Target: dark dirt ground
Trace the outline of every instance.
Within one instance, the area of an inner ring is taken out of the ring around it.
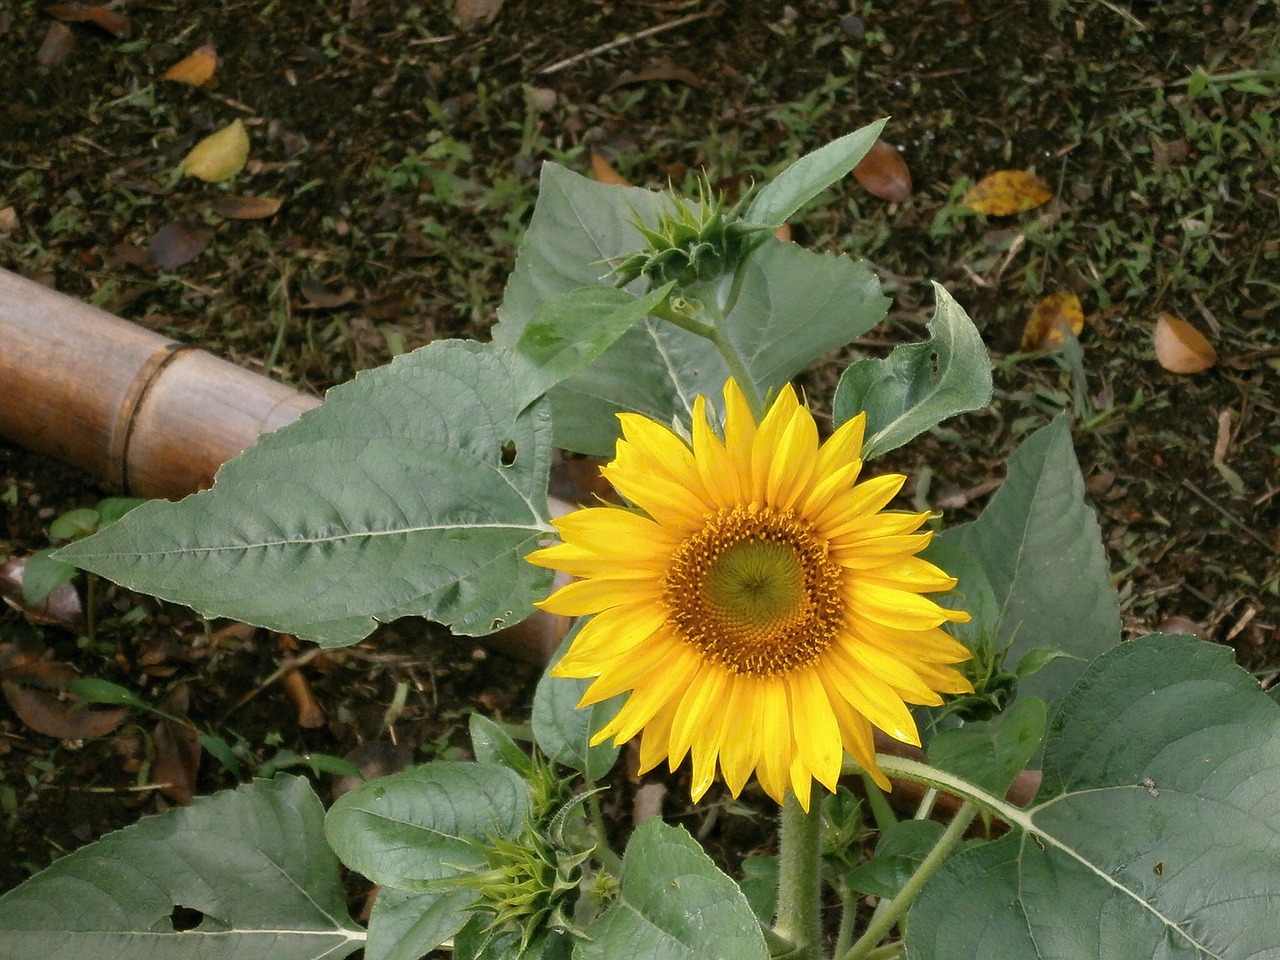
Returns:
[[[914,196],[888,205],[848,180],[793,224],[796,242],[868,257],[896,302],[888,324],[858,347],[871,355],[924,332],[931,278],[944,282],[972,314],[996,356],[997,402],[895,455],[890,465],[912,477],[906,496],[961,522],[979,510],[1017,442],[1063,407],[1074,409],[1078,453],[1101,519],[1130,634],[1171,626],[1234,645],[1241,663],[1263,676],[1280,666],[1280,395],[1279,164],[1270,123],[1280,58],[1273,3],[1015,2],[1009,0],[699,4],[682,0],[507,2],[494,24],[463,32],[442,4],[225,0],[212,4],[119,3],[133,23],[128,39],[75,23],[74,46],[60,66],[36,64],[52,19],[22,0],[0,7],[0,66],[7,81],[0,118],[0,265],[313,393],[436,337],[486,336],[546,159],[588,171],[592,149],[640,185],[686,184],[699,166],[730,192],[829,139],[882,116],[914,176]],[[188,699],[187,716],[231,746],[247,776],[284,751],[342,756],[364,743],[365,757],[430,759],[466,750],[466,715],[477,708],[514,723],[524,719],[537,670],[411,620],[384,628],[370,644],[311,658],[301,671],[325,715],[308,728],[275,672],[286,657],[309,656],[278,637],[238,630],[99,584],[93,638],[0,612],[0,650],[25,649],[127,687],[154,705]],[[178,730],[137,711],[97,740],[42,735],[0,703],[0,892],[67,851],[173,801],[150,788]],[[48,545],[50,520],[107,494],[94,479],[0,442],[0,561]],[[1055,288],[1077,292],[1085,306],[1083,393],[1059,358],[1015,354],[1029,308]],[[979,177],[1002,167],[1034,169],[1056,189],[1055,200],[1031,214],[989,220],[959,211],[956,199]],[[253,137],[250,167],[229,187],[174,179],[173,168],[199,138],[238,118]],[[1222,361],[1204,374],[1175,377],[1155,363],[1149,332],[1159,312],[1177,313],[1211,335]],[[675,788],[664,812],[741,853],[766,836],[751,808],[712,803],[693,811]],[[208,246],[192,263],[162,271],[146,255],[159,227],[179,219],[207,232]],[[207,40],[221,60],[214,84],[198,90],[157,80],[161,71]],[[211,206],[226,191],[285,200],[269,220],[223,220]],[[823,410],[845,356],[806,373],[808,395]],[[202,793],[234,784],[235,778],[206,754],[192,785]],[[1192,96],[1186,82],[1196,68],[1233,77]],[[632,789],[621,779],[615,802],[624,823]]]

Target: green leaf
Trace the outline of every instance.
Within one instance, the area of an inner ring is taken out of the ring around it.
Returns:
[[[640,297],[612,286],[590,286],[577,289],[540,304],[515,345],[516,353],[531,361],[536,368],[531,388],[537,392],[527,399],[531,401],[562,381],[586,368],[624,334],[642,320],[665,299],[674,284],[668,283]]]
[[[745,217],[748,221],[774,228],[778,227],[822,191],[851,172],[876,141],[887,120],[880,120],[842,137],[806,155],[793,163],[761,189],[750,205]]]
[[[489,764],[441,761],[424,764],[359,786],[336,800],[325,821],[325,834],[341,861],[379,885],[415,892],[428,892],[434,881],[485,865],[483,849],[474,842],[497,836],[513,838],[531,812],[531,795],[525,780],[507,768]]]
[[[474,756],[477,761],[507,767],[523,777],[528,778],[534,773],[533,761],[507,733],[497,724],[480,713],[472,713],[469,722],[469,730]]]
[[[734,882],[722,873],[683,828],[670,827],[654,817],[636,829],[625,852],[618,900],[585,931],[591,939],[577,943],[574,960],[614,960],[619,957],[642,957],[646,960],[767,960],[769,954],[758,924],[744,895]]]
[[[549,578],[522,560],[546,532],[546,489],[550,452],[549,411],[543,401],[525,407],[533,389],[526,365],[499,347],[441,340],[330,391],[325,402],[222,467],[213,488],[176,503],[152,501],[101,532],[60,550],[57,556],[137,590],[194,607],[207,617],[229,617],[332,646],[356,643],[381,622],[407,615],[429,616],[464,634],[483,634],[528,615]]]
[[[746,359],[752,376],[764,390],[779,388],[812,362],[870,329],[883,317],[887,305],[876,280],[864,264],[770,240],[748,261],[739,296],[722,324],[726,337]],[[544,165],[538,204],[499,309],[500,321],[493,330],[494,342],[516,346],[542,305],[586,286],[610,287],[609,262],[643,247],[644,241],[633,220],[653,226],[666,202],[658,192],[600,184],[549,163]],[[687,420],[695,397],[704,394],[716,405],[729,370],[713,343],[667,322],[649,316],[632,327],[594,361],[550,391],[557,446],[583,453],[611,455],[618,435],[617,412],[638,412],[663,424]],[[727,297],[728,279],[711,293]]]
[[[1280,933],[1280,709],[1232,659],[1231,649],[1184,636],[1156,635],[1120,645],[1094,662],[1059,706],[1046,741],[1041,799],[1032,808],[1000,811],[1014,829],[998,842],[956,855],[929,881],[909,916],[908,956],[915,960],[968,960],[976,955],[1015,959],[1095,960],[1099,957],[1238,960],[1273,956]]]
[[[425,893],[416,893],[384,887],[379,892],[369,919],[368,939],[365,949],[365,960],[418,960],[456,934],[472,915],[466,909],[479,897],[475,891],[455,887],[447,890],[435,890]]]
[[[1078,659],[1058,658],[1019,683],[1019,694],[1039,697],[1052,705],[1077,678],[1087,662],[1118,643],[1120,628],[1118,597],[1111,581],[1096,517],[1084,499],[1084,486],[1065,418],[1060,417],[1028,438],[1011,457],[1006,480],[977,520],[946,531],[938,538],[942,545],[968,553],[989,582],[999,606],[998,644],[1011,646],[1006,661],[1012,665],[1034,648],[1050,646]],[[959,592],[970,591],[964,573],[960,572]]]
[[[853,890],[883,898],[894,898],[939,840],[945,829],[942,824],[929,820],[905,820],[894,823],[881,834],[874,856],[845,874],[845,880]]]
[[[348,918],[337,860],[322,839],[323,808],[304,779],[283,776],[195,800],[191,806],[142,820],[70,854],[0,898],[0,955],[7,960],[75,960],[128,957],[132,960],[197,960],[233,956],[240,960],[340,960],[361,946],[366,934]]]
[[[995,796],[1003,796],[1018,775],[1040,748],[1046,729],[1046,707],[1038,698],[1024,698],[994,719],[962,728],[942,731],[931,740],[928,746],[929,761],[935,767],[960,776]]]
[[[592,747],[589,743],[592,735],[612,719],[625,701],[626,695],[622,694],[590,707],[579,709],[577,705],[591,681],[586,679],[557,678],[550,675],[550,670],[562,658],[586,620],[579,619],[562,643],[537,685],[532,710],[532,728],[537,745],[546,756],[563,765],[582,772],[589,782],[596,782],[606,775],[615,763],[620,748],[607,741]]]
[[[740,888],[760,924],[772,924],[776,911],[779,869],[778,858],[774,855],[749,855],[743,858],[742,865],[743,878],[740,883]]]
[[[116,683],[98,678],[84,677],[69,681],[65,688],[89,703],[125,706],[151,713],[154,708],[132,691]]]
[[[29,556],[23,569],[22,586],[22,601],[31,607],[41,604],[58,587],[71,581],[79,572],[77,566],[53,558],[54,548],[44,548],[33,553]]]
[[[987,405],[992,394],[991,365],[984,343],[969,317],[941,285],[933,283],[938,304],[928,326],[932,338],[924,342],[899,346],[885,360],[863,359],[849,366],[840,378],[833,402],[833,416],[837,426],[865,410],[868,416],[863,457],[869,459],[895,449],[946,418]]]
[[[50,524],[50,534],[53,538],[70,540],[82,537],[96,531],[101,521],[99,511],[91,508],[81,508],[69,511],[56,517]]]
[[[1036,673],[1053,661],[1071,656],[1055,648],[1049,647],[1038,647],[1027,651],[1019,658],[1014,671],[1020,681]]]

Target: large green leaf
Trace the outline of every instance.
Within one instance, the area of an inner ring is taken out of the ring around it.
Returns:
[[[473,914],[467,909],[480,896],[475,891],[458,887],[418,893],[383,886],[379,891],[369,919],[368,939],[365,948],[365,960],[418,960],[456,934]]]
[[[908,955],[915,960],[967,960],[977,955],[1013,960],[1096,960],[1101,957],[1135,960],[1254,960],[1275,956],[1280,940],[1280,709],[1245,671],[1232,664],[1232,650],[1184,636],[1157,635],[1119,646],[1095,662],[1061,703],[1045,746],[1042,797],[1032,808],[1000,811],[1014,829],[998,842],[955,855],[929,882],[909,915]]]
[[[608,741],[590,747],[591,736],[615,716],[627,697],[623,693],[601,703],[580,709],[576,706],[591,681],[586,679],[559,678],[550,676],[549,671],[563,656],[586,621],[580,619],[564,640],[540,679],[535,692],[531,720],[533,732],[539,749],[554,761],[582,772],[591,783],[602,779],[615,764],[619,748]]]
[[[749,260],[738,296],[723,324],[726,338],[744,358],[752,375],[765,390],[780,387],[814,360],[869,330],[883,317],[887,305],[877,281],[864,264],[770,240]],[[632,221],[654,224],[666,201],[658,192],[601,184],[550,163],[544,166],[537,208],[504,296],[493,336],[496,343],[518,345],[543,306],[586,286],[610,287],[609,261],[639,249],[645,241]],[[650,317],[631,327],[591,364],[550,391],[557,445],[580,452],[609,455],[618,435],[617,412],[638,412],[664,423],[687,419],[694,398],[701,393],[717,401],[729,370],[714,344],[670,323]]]
[[[982,570],[998,604],[998,621],[988,625],[1001,645],[1012,645],[1005,662],[1012,667],[1027,651],[1053,646],[1079,659],[1056,659],[1020,684],[1020,692],[1040,697],[1052,705],[1076,679],[1086,663],[1118,643],[1120,627],[1118,597],[1112,584],[1095,514],[1084,500],[1084,486],[1065,417],[1060,417],[1028,438],[1010,458],[1006,480],[977,520],[944,532],[939,538],[942,545],[966,552]],[[957,592],[964,594],[968,589],[962,569]]]
[[[934,283],[937,307],[928,325],[931,340],[899,346],[885,360],[863,359],[847,367],[840,379],[833,402],[833,417],[837,426],[864,410],[867,414],[866,441],[863,454],[868,460],[898,447],[946,418],[987,405],[992,393],[991,365],[984,343],[969,317],[941,285]]]
[[[654,818],[646,821],[633,833],[625,853],[618,900],[585,930],[590,940],[580,941],[574,949],[574,960],[613,960],[620,957],[642,957],[646,960],[767,960],[769,955],[760,928],[744,895],[735,883],[722,873],[683,828],[671,827]]]
[[[880,120],[842,137],[806,155],[793,163],[760,190],[748,208],[746,219],[752,222],[776,228],[826,188],[848,174],[873,145],[887,121]]]
[[[283,775],[194,801],[191,806],[144,819],[64,857],[0,899],[0,956],[8,960],[210,960],[232,956],[240,960],[338,960],[361,946],[366,936],[348,917],[336,859],[323,840],[323,808],[305,780]]]
[[[532,801],[528,785],[519,775],[505,767],[490,764],[444,761],[428,763],[362,785],[338,798],[325,819],[325,835],[342,862],[380,885],[412,892],[427,892],[435,888],[432,882],[486,864],[482,841],[496,836],[513,837],[531,813]]]
[[[324,405],[258,443],[219,470],[215,487],[176,504],[153,500],[98,534],[64,548],[58,556],[134,589],[194,607],[206,616],[227,616],[333,646],[363,639],[379,622],[417,613],[450,624],[457,633],[482,634],[527,615],[548,579],[521,559],[546,532],[546,490],[550,451],[549,411],[544,401],[527,406],[531,390],[529,365],[500,348],[455,340],[432,344],[330,391]]]

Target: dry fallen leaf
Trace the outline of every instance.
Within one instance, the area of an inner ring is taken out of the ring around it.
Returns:
[[[466,32],[483,26],[487,26],[495,20],[502,8],[503,0],[456,0],[454,11],[460,26]]]
[[[1160,365],[1168,371],[1180,374],[1189,374],[1201,372],[1215,365],[1217,361],[1217,353],[1211,343],[1196,329],[1184,320],[1170,314],[1162,313],[1158,317],[1153,336],[1156,357]]]
[[[26,726],[40,734],[66,740],[90,739],[105,736],[114,730],[129,714],[128,708],[86,709],[82,699],[64,690],[66,684],[80,676],[75,668],[67,664],[43,660],[17,664],[5,672],[0,688],[9,704]]]
[[[190,222],[181,220],[171,222],[158,229],[151,242],[148,251],[152,261],[165,270],[173,270],[193,261],[206,249],[213,237],[213,231]]]
[[[162,789],[163,794],[171,801],[180,805],[189,805],[195,795],[201,752],[198,732],[192,725],[165,717],[158,722],[153,732],[154,759],[151,774],[152,782],[165,785]],[[189,690],[185,684],[178,684],[160,705],[161,709],[177,718],[186,718],[189,703]]]
[[[1075,294],[1068,292],[1059,292],[1048,295],[1036,304],[1025,326],[1020,347],[1022,352],[1051,351],[1060,348],[1068,335],[1077,336],[1083,331],[1084,319],[1081,303]]]
[[[1000,170],[984,178],[966,193],[961,203],[980,213],[995,216],[1003,216],[1023,212],[1042,205],[1051,198],[1052,192],[1047,183],[1028,171],[1018,170]]]
[[[242,121],[237,120],[203,139],[189,152],[180,165],[185,174],[212,183],[223,182],[231,179],[242,170],[247,162],[250,144],[249,137]]]
[[[58,20],[66,22],[85,22],[93,24],[121,39],[128,38],[131,34],[131,22],[128,16],[103,6],[92,6],[76,4],[55,4],[44,7],[44,12]]]
[[[614,88],[621,86],[652,81],[678,81],[696,88],[703,88],[707,86],[707,81],[689,69],[664,60],[636,72],[628,70],[619,75],[610,86]]]
[[[356,297],[356,289],[350,285],[344,285],[341,289],[335,290],[320,283],[304,279],[299,282],[298,289],[305,301],[301,306],[302,309],[333,309],[344,306],[352,302]]]
[[[630,182],[617,171],[602,154],[592,149],[590,156],[593,175],[597,181],[606,184],[626,186],[631,186]]]
[[[75,36],[71,28],[60,22],[51,23],[36,56],[37,63],[43,67],[50,68],[58,66],[66,60],[74,46]]]
[[[282,204],[280,199],[265,197],[248,197],[232,195],[222,195],[214,202],[214,212],[227,219],[260,219],[269,218],[279,211]]]
[[[208,82],[216,72],[217,58],[216,49],[210,42],[199,47],[186,57],[176,63],[163,73],[160,78],[198,87]]]
[[[859,183],[874,196],[892,203],[902,203],[912,195],[912,181],[910,171],[897,149],[877,139],[868,152],[851,171]]]
[[[19,220],[16,208],[11,205],[0,209],[0,235],[7,235],[14,232],[19,227]]]
[[[22,590],[28,558],[12,558],[0,565],[0,598],[11,607],[24,615],[28,622],[35,624],[59,626],[76,633],[83,628],[83,611],[78,591],[73,583],[60,583],[40,603],[30,604],[25,602]]]
[[[789,223],[784,222],[776,229],[774,235],[776,239],[782,242],[790,242],[792,239],[792,231]]]

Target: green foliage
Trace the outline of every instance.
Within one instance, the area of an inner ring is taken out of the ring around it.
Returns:
[[[585,930],[589,939],[579,944],[574,952],[574,960],[610,960],[622,956],[641,956],[655,960],[767,960],[769,953],[748,902],[735,883],[722,873],[686,831],[652,818],[636,829],[625,855],[618,900]]]
[[[985,406],[990,400],[992,385],[989,359],[981,338],[970,319],[945,289],[935,282],[937,309],[929,323],[930,341],[896,347],[887,360],[860,360],[846,369],[839,382],[833,403],[833,416],[837,426],[864,410],[867,414],[866,440],[863,453],[865,460],[895,449],[946,418]]]
[[[1043,784],[1038,802],[1026,810],[1000,810],[1014,829],[1001,840],[959,853],[931,880],[911,911],[908,956],[916,960],[985,956],[1095,960],[1099,957],[1248,958],[1268,955],[1280,941],[1275,877],[1280,875],[1280,797],[1272,772],[1280,768],[1280,709],[1232,659],[1231,650],[1183,636],[1156,635],[1119,646],[1095,661],[1063,700],[1052,721],[1044,752]]]
[[[1025,441],[1010,459],[1007,478],[978,519],[943,532],[937,539],[941,546],[969,556],[967,565],[947,567],[959,579],[958,598],[982,593],[988,584],[997,605],[976,608],[969,630],[988,633],[1009,650],[1007,661],[1016,664],[1025,653],[1048,646],[1071,656],[1046,663],[1040,671],[1019,682],[1020,693],[1037,696],[1052,704],[1075,680],[1087,662],[1116,644],[1119,638],[1119,601],[1110,580],[1096,518],[1084,499],[1084,487],[1065,418],[1060,417]]]
[[[340,960],[361,946],[365,935],[348,917],[336,859],[322,837],[323,808],[305,780],[284,775],[195,801],[191,806],[145,819],[67,856],[0,899],[0,955],[9,960],[126,956],[143,960],[182,960],[228,956],[256,960]]]
[[[413,892],[428,892],[437,887],[432,882],[485,866],[485,857],[480,842],[492,837],[514,838],[533,810],[529,786],[520,776],[504,767],[489,764],[440,761],[418,766],[359,786],[338,799],[328,813],[324,827],[328,841],[343,862],[380,885]]]
[[[768,239],[734,274],[705,282],[695,293],[717,330],[740,356],[762,390],[779,388],[812,361],[867,331],[883,317],[887,302],[879,293],[879,284],[864,264]],[[495,343],[516,345],[545,303],[588,286],[612,286],[609,265],[634,252],[645,241],[635,222],[655,230],[666,206],[663,193],[599,184],[550,163],[544,167],[539,201],[506,292],[493,333]],[[636,411],[663,423],[686,421],[695,395],[717,398],[730,369],[713,342],[652,316],[628,330],[591,365],[550,392],[556,445],[582,453],[611,454],[618,434],[615,414],[622,411]]]
[[[58,557],[138,590],[186,603],[210,617],[227,616],[333,646],[355,643],[382,621],[410,614],[434,617],[462,633],[485,633],[526,615],[548,578],[521,560],[545,532],[550,429],[545,403],[529,401],[536,393],[525,365],[503,349],[456,341],[435,343],[333,390],[322,407],[261,441],[219,471],[215,487],[177,503],[152,501],[100,533],[62,549]]]

